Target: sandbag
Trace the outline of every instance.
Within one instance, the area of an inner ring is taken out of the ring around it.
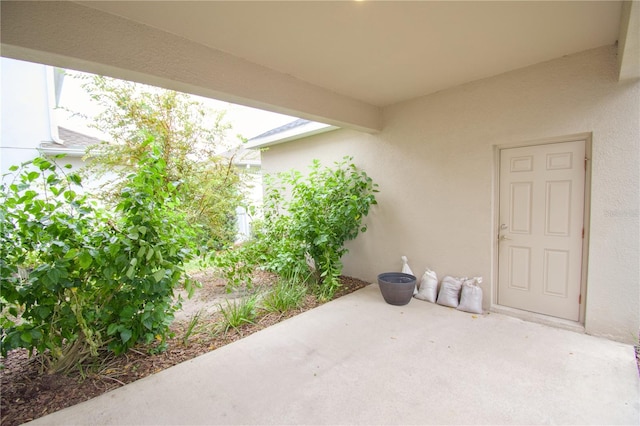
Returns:
[[[406,256],[402,256],[401,259],[403,263],[402,269],[401,272],[407,274],[414,275],[411,269],[408,264],[408,259]],[[418,284],[416,279],[416,287],[414,287],[413,295],[417,294],[418,289],[417,286]]]
[[[459,305],[460,293],[463,281],[466,280],[466,277],[462,278],[458,278],[449,276],[445,276],[441,283],[440,289],[436,303],[443,306],[447,306],[455,308]]]
[[[423,300],[430,302],[435,303],[437,298],[438,282],[437,276],[435,272],[427,268],[421,279],[418,292],[413,296],[418,299]]]
[[[483,313],[482,306],[483,295],[482,288],[478,285],[482,283],[482,277],[476,277],[464,281],[462,285],[461,296],[460,302],[457,308],[459,310],[467,312],[481,314]]]

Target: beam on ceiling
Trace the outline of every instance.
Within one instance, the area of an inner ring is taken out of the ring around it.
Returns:
[[[0,35],[2,56],[115,77],[140,82],[321,122],[340,127],[347,127],[374,134],[382,129],[382,112],[380,108],[336,93],[262,66],[151,27],[68,1],[61,2],[35,1],[24,2],[2,0]]]
[[[618,41],[618,57],[619,81],[640,78],[640,1],[635,0],[633,1],[624,1],[622,7],[620,30],[620,35]]]

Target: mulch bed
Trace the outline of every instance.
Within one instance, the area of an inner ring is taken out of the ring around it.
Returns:
[[[7,357],[0,360],[2,365],[1,378],[0,425],[5,426],[18,425],[87,400],[119,387],[221,347],[321,304],[314,296],[307,296],[303,307],[283,314],[267,314],[259,318],[255,324],[247,324],[237,329],[231,329],[225,333],[212,331],[219,322],[220,313],[202,315],[186,344],[182,341],[189,322],[185,320],[177,321],[171,326],[176,336],[168,341],[168,351],[157,355],[150,355],[146,347],[139,347],[120,357],[107,355],[84,366],[83,372],[75,371],[67,375],[47,373],[36,357],[29,358],[26,350],[19,349],[10,352]],[[194,277],[204,285],[194,297],[211,301],[218,300],[224,292],[224,284],[221,280],[203,275]],[[340,297],[368,285],[366,282],[348,277],[341,277],[342,287],[336,297]],[[269,285],[270,277],[264,276],[258,280],[259,285]]]

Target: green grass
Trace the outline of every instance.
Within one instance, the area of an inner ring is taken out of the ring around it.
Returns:
[[[220,327],[226,332],[231,328],[237,328],[244,324],[253,324],[255,319],[257,318],[257,304],[258,298],[255,294],[246,298],[234,301],[226,301],[226,305],[219,304],[221,314],[223,315],[223,320]]]
[[[183,344],[185,347],[188,346],[188,340],[191,335],[193,332],[200,319],[202,313],[202,309],[192,316],[188,324],[187,328],[183,337]]]
[[[274,312],[283,313],[301,306],[304,301],[304,298],[307,292],[307,286],[292,280],[288,280],[280,279],[274,287],[267,293],[262,301],[262,305],[265,310],[269,312]]]

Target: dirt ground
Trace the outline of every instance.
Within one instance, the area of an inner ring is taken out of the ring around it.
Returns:
[[[217,307],[226,300],[242,297],[240,293],[227,293],[224,281],[208,271],[191,274],[202,286],[191,299],[184,301],[182,309],[176,313],[176,319],[171,327],[176,336],[169,340],[168,350],[158,355],[150,355],[145,347],[139,347],[120,357],[106,356],[86,366],[82,371],[66,375],[46,373],[36,357],[29,358],[25,350],[12,350],[6,358],[1,359],[0,422],[1,426],[15,426],[87,400],[106,392],[213,350],[319,305],[315,297],[307,295],[303,307],[285,314],[267,314],[261,317],[253,324],[247,324],[238,329],[231,329],[225,333],[216,331],[221,316]],[[341,277],[342,287],[336,297],[343,296],[369,284],[349,277]],[[256,286],[267,287],[274,283],[274,276],[266,273],[259,273],[254,282]],[[191,320],[199,312],[199,320],[185,343],[184,336]]]

